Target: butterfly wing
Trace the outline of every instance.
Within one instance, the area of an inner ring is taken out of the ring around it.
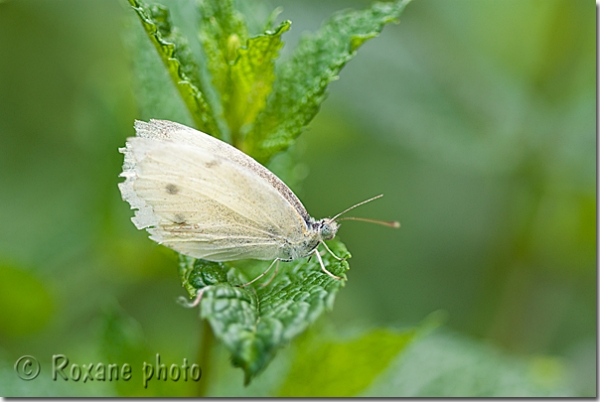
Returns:
[[[279,192],[287,201],[302,217],[307,222],[311,219],[301,202],[285,183],[263,166],[247,155],[236,148],[207,134],[178,123],[164,120],[155,120],[153,119],[149,122],[135,121],[136,134],[138,137],[154,139],[154,140],[178,143],[200,148],[214,155],[218,155],[251,171]]]
[[[122,176],[127,179],[119,185],[123,197],[136,211],[133,221],[137,227],[147,229],[152,239],[186,255],[216,261],[224,261],[248,258],[263,259],[286,258],[285,248],[288,240],[297,241],[307,229],[305,221],[299,213],[279,191],[255,172],[231,159],[218,145],[231,147],[221,142],[206,149],[201,142],[165,137],[140,136],[128,139],[126,147],[121,150],[126,156]]]

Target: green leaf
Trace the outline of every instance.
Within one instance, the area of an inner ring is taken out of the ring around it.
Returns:
[[[212,77],[212,83],[221,96],[221,104],[227,104],[231,87],[230,76],[230,65],[237,59],[238,50],[242,44],[246,42],[248,34],[243,16],[234,8],[231,0],[202,0],[198,2],[200,16],[199,38],[206,56],[208,69]]]
[[[456,334],[440,332],[419,339],[399,358],[390,367],[362,396],[377,397],[526,397],[577,396],[574,390],[569,387],[566,363],[557,358],[521,358],[510,356],[489,345],[471,340]]]
[[[128,0],[136,12],[148,36],[156,48],[180,94],[191,113],[198,129],[220,138],[221,134],[212,109],[202,94],[206,92],[203,87],[199,74],[199,67],[195,62],[186,40],[171,23],[168,9],[161,5],[148,6],[140,0]]]
[[[238,57],[231,68],[232,94],[226,107],[226,118],[229,124],[235,144],[240,136],[244,126],[253,123],[259,111],[263,109],[266,103],[267,96],[271,93],[275,75],[275,61],[283,44],[281,40],[281,35],[290,29],[291,21],[284,21],[273,31],[268,31],[264,34],[249,39],[246,47],[239,48]]]
[[[201,16],[199,37],[207,58],[207,62],[214,86],[220,94],[225,119],[228,124],[234,145],[240,147],[241,131],[244,126],[253,122],[257,114],[265,105],[267,95],[271,92],[273,82],[275,78],[274,63],[282,46],[281,35],[290,28],[291,22],[286,20],[274,30],[268,30],[263,34],[248,39],[248,33],[243,16],[235,10],[231,0],[225,1],[203,0],[198,3]]]
[[[169,73],[160,59],[155,47],[144,30],[140,28],[137,14],[131,13],[128,23],[128,31],[124,41],[129,55],[132,72],[131,78],[134,93],[138,120],[148,120],[154,118],[163,118],[191,126],[195,125],[193,118],[173,82]]]
[[[378,35],[386,23],[396,20],[409,0],[400,0],[389,3],[376,3],[371,8],[360,11],[346,11],[335,14],[325,23],[317,33],[304,37],[291,57],[278,72],[272,92],[268,99],[267,104],[248,133],[245,145],[245,151],[264,163],[276,153],[287,148],[317,113],[320,105],[324,101],[328,84],[337,78],[340,70],[355,54],[358,47],[367,40]]]
[[[330,272],[343,278],[338,280],[332,278],[322,271],[316,258],[281,263],[281,271],[267,287],[256,286],[238,287],[249,281],[242,271],[251,271],[257,274],[265,270],[270,262],[253,261],[249,260],[230,263],[216,263],[185,257],[181,257],[180,270],[183,285],[188,291],[191,297],[195,297],[199,289],[205,289],[200,304],[201,317],[208,320],[216,337],[221,340],[232,356],[233,364],[244,369],[246,383],[267,366],[280,348],[301,333],[327,309],[331,309],[337,292],[346,282],[345,272],[349,269],[347,261],[338,261],[328,253],[323,256],[324,265]],[[348,259],[350,255],[343,244],[337,241],[333,241],[328,245],[337,256]]]
[[[369,386],[377,376],[381,374],[415,337],[418,332],[417,328],[401,332],[384,329],[376,329],[355,339],[341,341],[337,340],[329,340],[324,342],[319,339],[304,340],[298,347],[289,373],[278,394],[281,397],[347,397],[357,395]]]

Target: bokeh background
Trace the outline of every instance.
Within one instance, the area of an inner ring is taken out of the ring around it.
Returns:
[[[293,150],[297,176],[305,178],[295,189],[313,217],[330,216],[363,199],[384,192],[384,198],[354,211],[354,215],[402,222],[400,231],[359,222],[344,222],[339,234],[353,255],[348,281],[327,319],[340,330],[378,326],[412,326],[439,309],[447,312],[446,330],[512,357],[540,357],[550,364],[552,374],[576,395],[596,395],[596,8],[591,0],[416,0],[405,9],[400,24],[386,26],[381,36],[366,43],[330,87],[330,96]],[[19,355],[32,354],[47,368],[52,354],[63,353],[80,363],[101,361],[108,317],[116,309],[131,321],[129,327],[151,352],[176,362],[196,355],[202,330],[196,311],[181,308],[174,300],[184,292],[178,279],[174,254],[155,245],[128,220],[132,214],[116,189],[123,156],[116,151],[133,132],[133,120],[139,117],[131,55],[130,29],[139,25],[124,2],[100,0],[8,0],[0,3],[0,368],[0,395],[114,394],[113,385],[53,382],[47,374],[28,384],[15,378],[12,366]],[[253,8],[257,15],[282,5],[282,17],[294,21],[281,57],[289,55],[303,31],[313,31],[336,9],[368,7],[369,1],[268,1]],[[193,389],[180,386],[179,391],[154,389],[154,393],[193,395]]]

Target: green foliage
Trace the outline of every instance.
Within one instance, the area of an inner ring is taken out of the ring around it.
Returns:
[[[331,255],[327,254],[323,258],[324,264],[329,271],[343,278],[342,280],[333,279],[321,271],[318,261],[314,258],[309,261],[301,260],[282,264],[287,265],[284,272],[279,273],[268,286],[238,287],[248,281],[245,271],[263,271],[268,267],[262,262],[246,262],[246,266],[236,263],[215,263],[181,256],[180,273],[184,286],[194,298],[200,289],[204,289],[200,305],[201,317],[208,320],[216,337],[220,339],[232,354],[233,364],[240,367],[245,371],[246,384],[271,361],[278,349],[302,332],[321,315],[324,310],[331,309],[336,292],[345,284],[345,273],[348,269],[348,262],[335,260]],[[349,254],[341,242],[331,242],[330,248],[339,256],[349,258]]]
[[[233,7],[232,1],[202,0],[198,4],[200,26],[199,35],[214,89],[219,95],[224,120],[234,144],[259,161],[266,162],[279,152],[286,149],[310,122],[325,99],[328,84],[337,78],[339,72],[365,41],[378,35],[385,24],[396,20],[409,0],[374,4],[371,8],[360,11],[347,11],[335,14],[313,35],[305,36],[289,60],[276,70],[275,61],[282,46],[281,35],[290,29],[291,21],[284,21],[276,29],[268,29],[262,34],[250,38],[243,16]],[[202,86],[201,75],[186,41],[170,21],[168,10],[162,6],[147,6],[139,0],[130,0],[151,40],[157,49],[199,129],[221,138],[218,119],[205,99],[208,89]]]
[[[232,84],[230,76],[231,66],[237,58],[240,46],[248,41],[248,32],[242,15],[234,8],[231,0],[219,1],[202,0],[198,2],[200,24],[199,25],[199,38],[202,44],[213,85],[220,94],[222,103],[228,103],[228,91],[232,89]]]
[[[399,330],[389,329],[375,329],[350,336],[324,330],[319,326],[304,333],[285,354],[285,363],[274,362],[278,369],[274,374],[271,369],[245,389],[225,382],[214,396],[250,396],[307,397],[348,396],[369,397],[529,397],[536,396],[557,397],[577,394],[569,385],[568,363],[560,358],[545,356],[527,357],[513,357],[491,346],[448,331],[439,326],[446,320],[437,312],[427,317],[422,323],[413,328]]]
[[[385,329],[376,329],[357,338],[345,341],[335,340],[320,341],[313,339],[308,341],[304,339],[298,347],[290,372],[278,393],[282,397],[347,397],[357,395],[369,386],[377,376],[381,374],[398,355],[413,339],[418,331],[413,329],[402,332],[396,332]]]
[[[387,371],[392,363],[399,358],[410,344],[431,333],[446,321],[446,312],[438,311],[431,314],[416,327],[401,330],[381,329],[374,329],[351,338],[342,338],[312,331],[301,338],[296,347],[293,362],[285,380],[276,392],[279,397],[299,396],[306,397],[346,397],[363,395],[370,385]]]
[[[275,79],[274,62],[282,45],[281,35],[290,29],[291,21],[284,21],[275,30],[267,30],[262,34],[248,38],[248,31],[242,15],[234,9],[231,1],[218,2],[205,0],[198,3],[201,17],[199,36],[206,56],[208,67],[212,77],[212,82],[220,97],[225,119],[231,132],[232,142],[238,146],[241,145],[241,131],[244,126],[252,123],[258,113],[264,106]]]
[[[400,396],[407,397],[523,397],[562,396],[573,395],[574,391],[566,386],[567,379],[563,362],[556,359],[544,358],[525,359],[512,357],[490,346],[467,339],[457,335],[440,331],[417,341],[378,378],[362,395],[373,397]]]
[[[276,70],[275,62],[283,45],[282,36],[292,25],[287,20],[272,29],[275,12],[267,19],[263,33],[251,37],[243,15],[235,9],[232,1],[201,0],[197,4],[200,39],[212,88],[202,86],[202,76],[188,44],[170,20],[169,11],[163,6],[147,6],[139,0],[130,0],[147,34],[155,46],[199,129],[219,137],[224,137],[217,127],[226,127],[234,145],[263,163],[290,146],[315,115],[325,98],[327,87],[364,41],[376,36],[386,23],[397,19],[408,0],[376,4],[364,11],[345,11],[331,17],[315,35],[304,37],[290,59]],[[233,364],[244,369],[246,383],[268,365],[277,351],[314,322],[326,308],[331,308],[337,291],[344,285],[348,262],[338,261],[326,253],[323,260],[330,271],[342,276],[344,280],[335,280],[323,273],[316,259],[288,263],[270,285],[262,287],[239,287],[249,280],[246,271],[261,273],[270,262],[238,262],[219,264],[181,257],[180,270],[183,285],[192,297],[202,292],[201,317],[208,320],[215,335],[231,353]],[[205,99],[208,92],[216,94],[220,102],[219,107],[211,108]],[[343,244],[337,241],[330,246],[338,255],[350,257]],[[215,116],[213,110],[220,110],[223,115]]]
[[[318,111],[321,103],[325,100],[327,86],[331,81],[336,80],[341,69],[356,53],[359,46],[369,39],[377,36],[385,24],[397,19],[409,0],[387,3],[375,3],[371,8],[360,11],[346,11],[335,14],[325,23],[317,33],[305,36],[295,50],[292,56],[278,71],[272,94],[269,98],[266,106],[247,135],[246,151],[261,161],[267,161],[275,154],[287,148],[314,117]]]
[[[177,29],[172,26],[168,9],[162,6],[148,6],[137,0],[129,0],[133,8],[137,13],[147,34],[156,48],[180,94],[190,111],[199,129],[210,133],[217,137],[221,137],[211,108],[205,99],[204,90],[201,81],[198,67],[193,58],[187,42]]]
[[[234,143],[239,142],[240,131],[247,125],[253,123],[259,111],[263,109],[275,79],[275,70],[274,59],[278,56],[278,52],[282,45],[281,35],[291,28],[291,21],[285,21],[274,30],[250,39],[246,48],[240,48],[238,58],[231,67],[231,97],[227,105],[227,120],[232,131]]]

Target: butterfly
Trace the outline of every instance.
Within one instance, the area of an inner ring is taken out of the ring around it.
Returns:
[[[119,149],[124,155],[123,172],[119,175],[126,179],[118,185],[122,196],[136,212],[132,220],[138,229],[147,229],[151,239],[182,254],[196,258],[219,262],[246,259],[272,260],[270,267],[255,279],[241,286],[247,286],[265,275],[275,262],[295,260],[315,255],[323,272],[335,279],[341,279],[326,269],[318,249],[319,244],[340,261],[324,242],[334,238],[339,228],[339,221],[346,219],[369,221],[399,228],[399,223],[351,217],[339,218],[345,212],[381,197],[377,196],[356,204],[331,218],[315,219],[310,216],[301,202],[283,181],[258,162],[238,149],[216,138],[181,124],[164,120],[150,120],[149,122],[135,121],[136,136],[128,138],[125,147]]]

